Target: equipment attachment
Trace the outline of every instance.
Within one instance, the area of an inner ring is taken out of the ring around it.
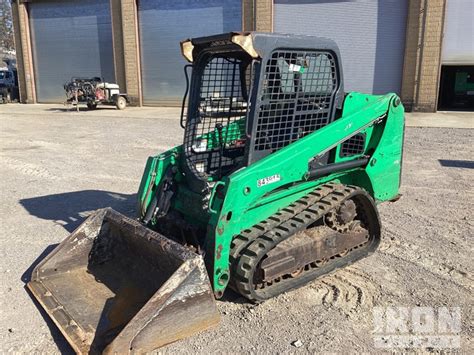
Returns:
[[[147,352],[163,346],[215,325],[220,321],[204,263],[201,256],[111,209],[99,210],[91,216],[34,269],[32,279],[27,286],[56,324],[77,353]]]

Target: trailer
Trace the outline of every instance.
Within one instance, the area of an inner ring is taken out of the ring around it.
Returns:
[[[66,92],[66,104],[75,106],[78,111],[80,103],[86,104],[88,109],[91,110],[96,109],[99,104],[106,105],[116,106],[117,109],[121,110],[125,109],[129,101],[127,94],[120,92],[120,88],[118,84],[105,82],[102,78],[98,77],[92,78],[73,78],[63,86]]]

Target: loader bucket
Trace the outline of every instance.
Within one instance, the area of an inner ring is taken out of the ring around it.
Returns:
[[[77,353],[133,353],[150,351],[215,325],[220,321],[203,259],[199,255],[109,208],[96,211],[35,268],[28,287],[67,339]]]

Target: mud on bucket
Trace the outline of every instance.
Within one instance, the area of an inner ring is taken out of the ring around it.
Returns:
[[[145,352],[155,349],[215,325],[220,321],[202,257],[174,242],[109,208],[100,210],[91,216],[35,268],[28,287],[62,332],[77,353]]]

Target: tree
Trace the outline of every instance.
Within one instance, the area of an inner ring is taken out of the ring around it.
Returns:
[[[13,51],[15,48],[14,41],[13,24],[11,4],[10,0],[0,0],[0,47],[2,47],[7,51]]]

